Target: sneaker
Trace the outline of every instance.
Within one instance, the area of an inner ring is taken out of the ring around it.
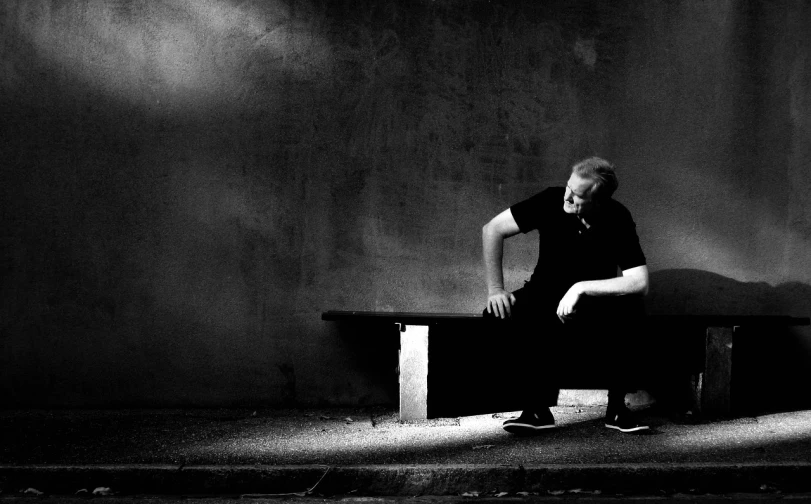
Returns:
[[[649,426],[639,421],[634,414],[629,409],[625,408],[615,412],[607,413],[605,420],[605,426],[608,428],[617,430],[624,433],[636,432],[649,429]]]
[[[506,420],[503,424],[503,429],[512,434],[522,435],[533,434],[545,429],[555,428],[555,423],[554,418],[550,410],[547,409],[540,413],[524,411],[519,417]]]

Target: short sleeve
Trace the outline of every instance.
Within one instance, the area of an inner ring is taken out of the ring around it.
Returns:
[[[621,216],[618,220],[616,231],[616,244],[617,264],[621,270],[625,270],[646,264],[646,258],[641,247],[636,230],[636,225],[630,213],[623,206]]]
[[[522,233],[526,233],[539,228],[543,219],[549,217],[556,208],[556,206],[562,208],[564,188],[552,188],[545,190],[527,199],[513,205],[510,208],[513,217]]]

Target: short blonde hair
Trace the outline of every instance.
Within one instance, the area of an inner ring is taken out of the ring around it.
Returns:
[[[610,162],[598,157],[590,157],[575,164],[572,168],[572,172],[585,179],[593,181],[593,185],[589,191],[589,195],[594,199],[607,199],[611,197],[618,187],[618,182],[614,167]]]

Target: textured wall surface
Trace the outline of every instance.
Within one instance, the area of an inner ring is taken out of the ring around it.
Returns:
[[[353,338],[320,320],[323,309],[478,312],[485,296],[480,255],[481,225],[511,203],[565,180],[568,165],[587,155],[601,154],[619,165],[621,185],[616,197],[633,211],[653,275],[651,311],[811,314],[811,44],[807,36],[811,12],[807,2],[633,2],[631,6],[602,2],[463,1],[449,0],[343,2],[195,0],[74,1],[8,0],[0,5],[0,68],[3,303],[0,314],[0,386],[6,405],[198,405],[367,404],[391,401],[389,343]],[[537,238],[532,235],[511,239],[505,258],[507,284],[517,288],[532,270]],[[807,381],[811,360],[811,333],[803,328],[780,339],[797,378]]]

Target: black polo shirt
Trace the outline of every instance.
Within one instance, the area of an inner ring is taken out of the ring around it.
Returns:
[[[604,202],[590,222],[591,226],[587,229],[575,215],[566,213],[563,208],[565,188],[552,187],[512,206],[511,212],[521,232],[526,233],[537,229],[539,234],[539,254],[538,261],[530,281],[530,286],[555,297],[560,297],[577,281],[615,278],[619,271],[647,264],[638,239],[635,222],[626,207],[612,199]]]

